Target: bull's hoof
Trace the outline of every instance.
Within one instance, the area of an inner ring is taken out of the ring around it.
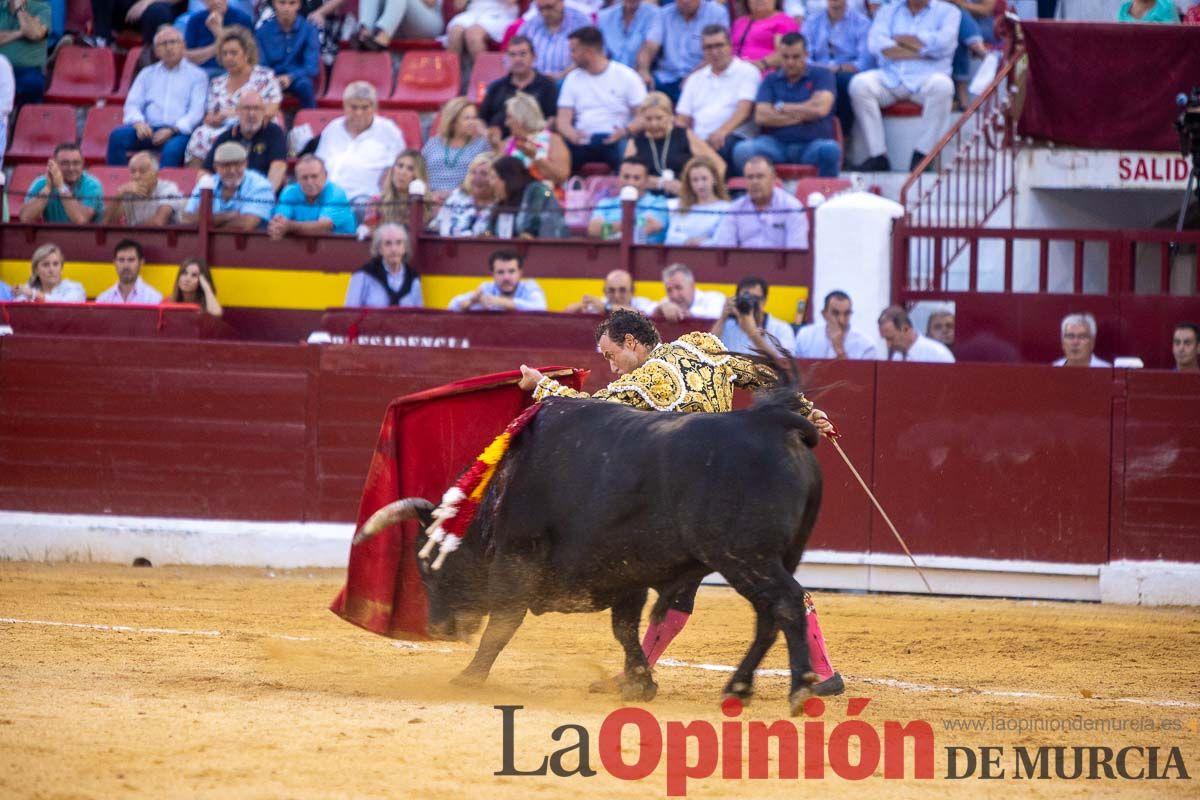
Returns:
[[[620,676],[612,677],[592,682],[589,686],[589,692],[595,694],[616,694],[621,690]]]
[[[658,685],[652,681],[645,683],[638,683],[631,681],[626,681],[621,684],[620,693],[622,700],[628,702],[650,702],[656,697]]]
[[[735,698],[741,701],[743,705],[748,705],[754,693],[754,689],[752,684],[744,681],[731,682],[726,686],[723,699]]]
[[[806,672],[801,675],[801,683],[789,696],[789,700],[791,716],[798,716],[802,713],[804,704],[807,699],[816,695],[815,688],[819,679],[816,673],[811,672]]]
[[[843,680],[839,673],[835,672],[831,677],[823,681],[818,682],[811,687],[813,694],[817,696],[832,696],[842,694],[845,690],[845,685]]]

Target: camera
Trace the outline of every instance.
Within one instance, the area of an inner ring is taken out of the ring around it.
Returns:
[[[735,307],[739,315],[746,315],[755,312],[759,309],[761,301],[756,295],[743,292],[735,297]]]
[[[1174,123],[1179,135],[1181,153],[1184,158],[1190,157],[1196,162],[1200,162],[1200,87],[1193,87],[1190,94],[1180,93],[1176,98],[1176,104],[1182,110]]]

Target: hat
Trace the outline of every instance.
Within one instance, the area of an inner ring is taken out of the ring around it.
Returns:
[[[248,154],[246,148],[241,144],[231,141],[227,141],[217,147],[214,156],[214,163],[227,163],[248,161]]]

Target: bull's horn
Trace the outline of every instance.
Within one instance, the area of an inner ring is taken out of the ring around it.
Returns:
[[[433,504],[423,498],[416,497],[401,499],[385,506],[374,513],[355,534],[352,543],[358,545],[373,537],[386,528],[417,516],[420,511],[429,511],[433,510]]]

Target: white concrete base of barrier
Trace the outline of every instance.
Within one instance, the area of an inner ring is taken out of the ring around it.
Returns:
[[[71,561],[132,564],[136,558],[147,558],[153,565],[176,564],[244,566],[287,568],[314,567],[341,568],[346,564],[353,524],[337,523],[243,522],[164,518],[44,514],[0,511],[0,560]],[[1088,601],[1149,605],[1200,605],[1200,564],[1156,561],[1124,561],[1107,564],[1064,564],[918,554],[917,559],[936,594]],[[797,573],[805,588],[854,590],[922,594],[927,592],[906,556],[815,550],[808,552]],[[719,575],[712,575],[709,582],[723,582]]]

